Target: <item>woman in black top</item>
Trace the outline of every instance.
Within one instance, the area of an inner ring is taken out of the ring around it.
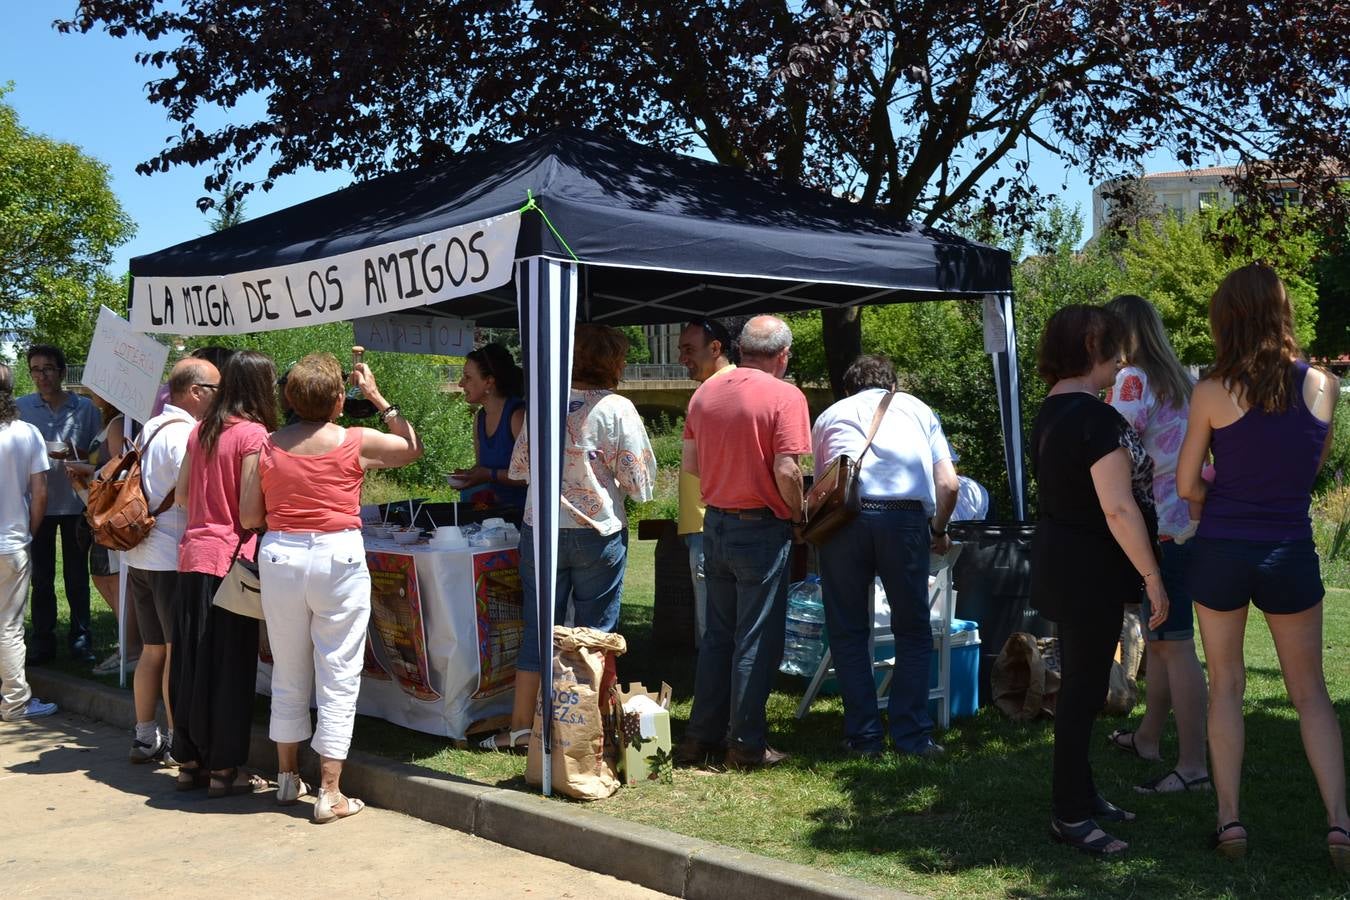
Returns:
[[[1032,435],[1033,465],[1039,484],[1039,517],[1032,547],[1032,601],[1042,614],[1058,624],[1062,684],[1056,707],[1051,836],[1078,849],[1099,854],[1119,854],[1129,846],[1097,825],[1130,821],[1135,817],[1101,797],[1094,786],[1088,757],[1092,726],[1107,694],[1111,664],[1121,630],[1124,604],[1138,601],[1141,580],[1150,600],[1150,627],[1157,628],[1167,616],[1168,603],[1155,556],[1156,522],[1151,490],[1153,465],[1135,432],[1118,412],[1097,396],[1114,382],[1124,335],[1123,323],[1103,308],[1080,305],[1063,308],[1048,321],[1039,350],[1038,371],[1052,387],[1037,416]]]

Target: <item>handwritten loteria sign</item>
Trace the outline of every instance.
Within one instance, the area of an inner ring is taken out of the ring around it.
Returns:
[[[457,318],[423,315],[394,314],[385,316],[374,316],[353,320],[354,343],[365,346],[367,350],[388,351],[462,357],[474,349],[475,327],[474,322]]]
[[[512,212],[499,217],[319,259],[239,273],[194,277],[139,276],[134,279],[131,324],[139,332],[190,335],[249,333],[348,320],[419,307],[500,287],[511,279],[521,213]]]
[[[170,349],[148,335],[136,331],[128,322],[106,307],[100,307],[93,338],[81,379],[82,384],[94,391],[135,420],[145,422],[150,418]]]

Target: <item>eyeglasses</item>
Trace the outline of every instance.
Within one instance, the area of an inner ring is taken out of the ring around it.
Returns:
[[[201,387],[205,389],[218,390],[219,386],[218,384],[210,383],[195,383],[194,386]]]
[[[47,365],[49,366],[34,366],[29,369],[30,374],[36,376],[42,376],[54,374],[60,371],[59,367]]]

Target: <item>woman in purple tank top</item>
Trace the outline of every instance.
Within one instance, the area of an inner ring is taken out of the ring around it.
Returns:
[[[1341,730],[1326,688],[1322,662],[1322,583],[1308,514],[1313,483],[1330,445],[1330,424],[1338,391],[1338,379],[1306,364],[1293,335],[1292,312],[1283,286],[1273,269],[1254,263],[1230,273],[1212,297],[1208,313],[1217,354],[1215,365],[1193,392],[1187,433],[1178,459],[1177,488],[1182,497],[1204,504],[1192,553],[1190,580],[1210,677],[1209,742],[1212,775],[1218,802],[1218,827],[1213,838],[1216,850],[1227,857],[1245,856],[1248,832],[1237,816],[1244,737],[1242,709],[1245,680],[1243,645],[1249,602],[1264,614],[1278,653],[1288,693],[1297,709],[1303,741],[1326,809],[1330,857],[1337,870],[1350,873],[1350,831]],[[1214,454],[1215,479],[1207,485],[1200,473],[1209,452]]]

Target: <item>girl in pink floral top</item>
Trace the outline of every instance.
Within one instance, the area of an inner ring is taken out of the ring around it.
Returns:
[[[1169,616],[1159,629],[1146,632],[1148,688],[1146,712],[1136,730],[1116,730],[1109,738],[1115,746],[1145,759],[1158,760],[1160,741],[1170,711],[1175,710],[1180,752],[1174,769],[1135,788],[1142,793],[1162,793],[1210,788],[1206,756],[1206,682],[1195,651],[1192,603],[1185,579],[1190,549],[1185,545],[1195,530],[1188,501],[1178,496],[1176,484],[1177,459],[1186,431],[1192,382],[1173,352],[1158,312],[1145,298],[1121,294],[1106,306],[1126,324],[1125,363],[1105,399],[1135,428],[1154,463],[1152,488],[1157,512],[1161,555],[1160,571],[1170,602]],[[1147,608],[1140,617],[1147,622]]]

